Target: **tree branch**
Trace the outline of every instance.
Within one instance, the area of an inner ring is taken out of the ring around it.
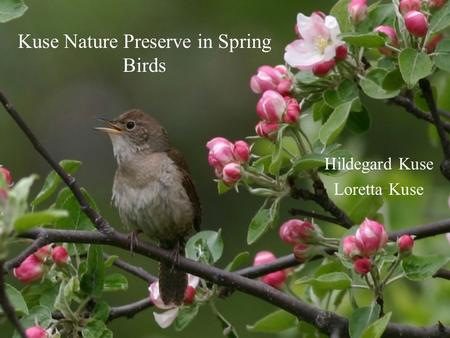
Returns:
[[[27,338],[26,333],[25,335],[25,330],[16,315],[15,310],[10,301],[6,293],[4,277],[4,273],[0,273],[0,304],[2,308],[5,315],[15,328],[19,334],[23,338]],[[4,271],[4,261],[0,261],[0,271]]]
[[[419,85],[429,108],[435,125],[438,133],[444,156],[444,159],[440,167],[442,173],[450,182],[450,142],[444,126],[443,122],[440,117],[435,99],[434,98],[431,85],[428,79],[419,79]]]
[[[153,306],[153,303],[151,302],[149,297],[148,297],[141,300],[126,305],[114,307],[111,308],[108,320],[109,321],[122,317],[131,318],[136,315],[136,314],[149,308]]]

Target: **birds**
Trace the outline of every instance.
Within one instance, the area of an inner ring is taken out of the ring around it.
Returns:
[[[198,196],[186,162],[181,152],[176,149],[171,145],[166,131],[157,120],[139,109],[132,109],[111,120],[101,119],[106,123],[105,127],[94,128],[107,133],[113,146],[113,152],[117,162],[117,168],[114,179],[112,200],[120,215],[122,222],[128,227],[143,233],[151,239],[159,242],[160,247],[172,251],[174,259],[184,254],[185,242],[195,231],[199,231],[201,220],[201,208]],[[174,263],[161,262],[159,272],[159,286],[161,297],[164,303],[178,305],[182,304],[187,284],[187,274],[175,268]]]

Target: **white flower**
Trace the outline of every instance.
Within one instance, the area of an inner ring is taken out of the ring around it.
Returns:
[[[340,30],[339,25],[335,17],[331,16],[324,17],[321,13],[314,13],[309,17],[299,13],[297,19],[297,26],[301,39],[296,40],[287,46],[284,58],[288,64],[301,70],[312,70],[314,65],[329,61],[335,58],[336,54],[336,48],[345,43],[339,38]]]

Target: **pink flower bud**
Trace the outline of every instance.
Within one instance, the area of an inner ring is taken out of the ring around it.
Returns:
[[[226,139],[221,137],[216,137],[208,142],[206,146],[209,150],[208,161],[211,166],[215,168],[222,169],[224,165],[229,163],[235,161],[233,149],[234,147],[232,143]]]
[[[254,259],[253,266],[257,266],[267,264],[272,262],[276,260],[276,257],[272,252],[268,251],[261,251],[256,254]]]
[[[238,161],[242,162],[246,162],[249,160],[250,154],[250,148],[248,144],[244,141],[240,140],[234,143],[234,151],[233,149],[234,156]]]
[[[44,262],[47,258],[51,256],[52,252],[52,250],[51,245],[47,245],[45,246],[40,248],[33,254],[42,262]]]
[[[314,248],[313,246],[308,245],[304,243],[299,243],[295,245],[293,249],[293,253],[297,261],[301,262],[305,262],[306,260],[310,258],[317,252]]]
[[[299,119],[301,110],[300,106],[298,102],[295,98],[287,97],[287,96],[283,99],[285,99],[287,106],[286,111],[283,117],[284,122],[290,124],[296,123]]]
[[[332,60],[320,62],[321,63],[317,63],[313,66],[312,71],[315,76],[322,77],[326,76],[335,66],[336,64],[336,62],[333,58]]]
[[[42,262],[33,254],[25,259],[20,265],[20,266],[14,269],[13,272],[14,276],[20,281],[26,284],[38,280],[43,276],[44,270]]]
[[[282,224],[279,230],[279,235],[281,239],[285,242],[289,244],[297,244],[302,242],[309,243],[316,242],[321,235],[321,231],[317,226],[310,223],[309,222],[296,219],[292,219]]]
[[[353,266],[356,273],[363,275],[369,273],[372,267],[372,263],[370,259],[368,258],[360,258],[356,259]]]
[[[2,174],[6,183],[8,186],[12,186],[13,184],[13,180],[12,176],[10,172],[7,168],[0,166],[0,174]]]
[[[275,271],[277,272],[270,273],[260,278],[262,282],[275,288],[281,288],[283,285],[287,277],[286,278],[286,273],[283,271]]]
[[[446,4],[447,0],[428,0],[428,4],[430,8],[437,9],[438,9],[442,7]]]
[[[426,46],[425,46],[428,53],[433,53],[437,47],[439,43],[443,40],[443,35],[441,34],[436,34],[427,42]]]
[[[67,264],[70,260],[70,258],[67,251],[64,247],[60,246],[58,246],[54,248],[52,252],[52,258],[55,264],[59,265],[60,266]]]
[[[347,58],[348,54],[348,49],[346,45],[344,43],[336,48],[336,52],[335,61],[338,62],[343,61]]]
[[[385,246],[388,240],[388,236],[383,225],[375,221],[366,218],[360,226],[357,231],[355,236],[356,238],[356,246],[360,251],[362,255],[367,257],[373,255]]]
[[[26,329],[25,333],[27,337],[28,338],[48,338],[48,335],[45,329],[39,326],[35,326],[27,329]]]
[[[226,184],[231,185],[240,180],[241,176],[241,166],[237,163],[230,163],[224,166],[222,173],[222,178],[223,180]]]
[[[285,95],[289,93],[292,86],[292,81],[287,70],[285,66],[281,65],[275,67],[267,66],[268,65],[258,68],[257,74],[252,76],[250,83],[250,86],[253,92],[259,94],[263,93],[268,90],[273,90],[278,92],[283,95]]]
[[[374,30],[374,32],[380,33],[384,35],[388,38],[387,43],[392,46],[396,47],[400,44],[399,43],[396,31],[393,27],[387,25],[383,25],[376,27]],[[393,54],[392,50],[386,47],[382,47],[378,50],[383,54],[389,56]]]
[[[428,21],[426,17],[422,12],[416,11],[412,11],[408,12],[404,17],[406,27],[409,32],[413,35],[417,37],[423,37],[427,34],[428,30]]]
[[[271,135],[276,132],[279,128],[279,124],[265,121],[260,121],[255,127],[256,134],[261,137],[266,138],[271,138]]]
[[[404,235],[397,239],[397,245],[400,253],[411,253],[414,245],[414,240],[412,236],[408,235]]]
[[[361,253],[356,244],[356,237],[354,236],[348,236],[342,239],[342,247],[344,255],[349,258],[354,258],[361,255]]]
[[[421,0],[401,0],[399,6],[400,11],[403,15],[410,11],[414,10],[415,11],[419,11],[421,8]]]
[[[354,23],[359,23],[363,21],[367,16],[368,9],[367,2],[366,0],[351,0],[348,6],[348,10],[351,18]]]
[[[257,104],[256,110],[259,117],[263,120],[271,122],[277,122],[281,120],[287,108],[286,103],[283,97],[279,93],[272,90],[269,90],[264,93],[260,99]]]
[[[195,299],[196,291],[197,290],[193,287],[189,285],[188,285],[185,291],[184,300],[184,304],[189,305],[193,303]]]

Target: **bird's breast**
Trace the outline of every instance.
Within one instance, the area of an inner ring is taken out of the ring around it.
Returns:
[[[134,168],[127,167],[123,168],[119,167],[115,179],[113,190],[113,202],[118,209],[123,223],[130,227],[140,229],[148,236],[156,240],[170,241],[187,236],[192,229],[194,214],[192,205],[182,183],[182,175],[173,161],[165,153],[153,154],[138,162]]]

